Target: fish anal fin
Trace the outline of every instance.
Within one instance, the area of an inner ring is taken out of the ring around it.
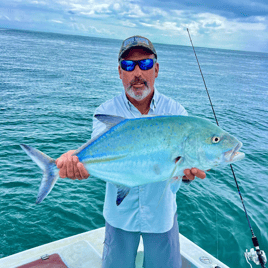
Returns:
[[[118,207],[127,195],[128,195],[131,188],[123,186],[117,186],[118,192],[117,190],[117,195],[116,204]]]

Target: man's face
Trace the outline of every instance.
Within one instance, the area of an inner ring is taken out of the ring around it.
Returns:
[[[146,70],[141,70],[137,64],[133,71],[124,71],[120,66],[118,67],[120,79],[121,79],[127,95],[134,99],[138,101],[145,99],[149,94],[153,92],[155,79],[158,75],[159,68],[159,64],[155,63],[152,69]],[[134,61],[141,60],[150,58],[153,59],[155,55],[148,52],[141,48],[136,48],[130,50],[128,54],[123,58],[126,60],[136,60]]]

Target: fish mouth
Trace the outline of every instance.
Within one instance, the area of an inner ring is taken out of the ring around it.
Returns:
[[[225,162],[235,162],[241,160],[245,157],[245,154],[243,152],[239,152],[239,150],[242,146],[243,145],[240,141],[234,148],[224,153]]]

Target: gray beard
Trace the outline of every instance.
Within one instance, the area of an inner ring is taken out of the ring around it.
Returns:
[[[144,89],[141,93],[137,94],[135,92],[132,88],[132,86],[131,86],[126,89],[126,93],[127,92],[129,96],[138,101],[142,100],[148,96],[151,92],[152,90],[146,85],[145,91]]]

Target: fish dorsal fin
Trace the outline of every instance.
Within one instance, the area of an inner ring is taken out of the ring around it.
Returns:
[[[118,116],[102,114],[96,114],[94,117],[106,125],[106,130],[111,128],[116,125],[125,120],[126,118]]]
[[[117,194],[116,205],[119,206],[124,199],[128,194],[131,188],[123,186],[117,186],[118,192],[117,190]]]
[[[106,129],[99,134],[95,137],[91,139],[76,150],[73,155],[76,155],[80,153],[80,152],[91,144],[104,134],[110,129],[114,126],[125,120],[126,118],[121,117],[117,116],[102,114],[96,114],[94,117],[106,125]]]

